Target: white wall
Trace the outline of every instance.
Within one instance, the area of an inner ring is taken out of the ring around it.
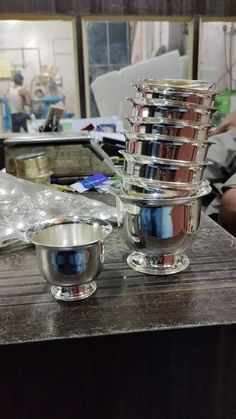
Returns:
[[[223,75],[226,71],[225,50],[223,26],[226,25],[228,33],[231,27],[231,22],[204,22],[203,24],[200,44],[199,75],[200,79],[208,80],[213,82],[217,82]],[[217,85],[218,89],[221,90],[227,87],[229,88],[229,78],[226,74]],[[232,58],[233,62],[236,61],[236,32],[232,38]],[[226,47],[227,57],[229,57],[229,34],[226,37]],[[233,78],[236,79],[236,64],[233,68]],[[236,89],[236,84],[234,81],[232,85],[233,89]]]
[[[131,63],[135,64],[139,62],[153,57],[156,53],[160,46],[165,45],[168,51],[169,37],[169,22],[132,22],[133,26],[133,40],[131,50],[132,50],[131,57]]]
[[[66,97],[66,110],[74,113],[79,117],[78,94],[75,79],[75,64],[72,21],[55,21],[0,21],[0,54],[6,55],[10,58],[12,69],[20,70],[25,78],[25,84],[30,90],[32,80],[34,76],[39,74],[40,68],[39,54],[37,48],[39,48],[41,61],[41,65],[53,65],[57,66],[62,77],[63,81],[62,90]],[[6,87],[6,81],[0,83],[0,94],[3,94]],[[32,48],[32,50],[24,50],[24,57],[20,48]]]

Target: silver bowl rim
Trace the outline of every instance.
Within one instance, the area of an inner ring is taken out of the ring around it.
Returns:
[[[129,140],[133,138],[140,141],[166,141],[171,142],[173,139],[173,141],[177,141],[181,143],[187,143],[193,145],[203,145],[207,144],[211,145],[212,144],[216,144],[216,142],[211,140],[197,140],[186,137],[178,137],[169,135],[165,135],[152,133],[137,133],[125,130],[121,133],[127,138],[125,139]]]
[[[188,198],[192,196],[194,197],[196,195],[190,195],[190,191],[186,191],[187,195],[183,197],[179,195],[184,191],[178,190],[168,190],[163,190],[163,193],[157,190],[155,191],[146,191],[148,192],[134,190],[132,187],[128,190],[126,189],[124,184],[122,184],[121,187],[121,192],[128,197],[147,201],[152,201],[156,200],[156,202],[159,202],[159,200],[164,200],[177,199]]]
[[[36,152],[31,152],[22,154],[15,157],[14,160],[21,161],[25,161],[34,160],[38,158],[43,157],[47,159],[48,161],[48,155],[47,157],[46,152],[40,151]]]
[[[35,223],[26,230],[25,236],[28,241],[37,246],[48,248],[61,249],[68,249],[83,248],[97,243],[103,240],[110,234],[112,230],[112,226],[108,221],[92,218],[76,216],[65,216],[63,217],[57,217]],[[64,224],[72,224],[74,223],[80,223],[87,224],[91,225],[98,224],[100,228],[102,228],[105,234],[103,238],[92,241],[82,245],[59,246],[53,245],[49,245],[45,243],[39,243],[33,238],[35,234],[43,230],[53,226]]]
[[[138,186],[145,187],[154,187],[166,189],[189,190],[198,189],[201,187],[210,185],[209,181],[207,179],[203,179],[197,182],[190,183],[178,182],[159,181],[157,180],[143,178],[131,175],[126,174],[123,169],[120,169],[119,172],[121,175],[121,179],[128,183]]]
[[[198,122],[195,122],[187,120],[181,120],[172,118],[152,117],[143,117],[125,116],[125,117],[131,125],[151,125],[149,124],[156,125],[160,124],[165,125],[174,126],[177,128],[181,128],[188,127],[196,129],[200,131],[209,129],[212,127],[211,124],[207,124]]]
[[[171,78],[161,79],[148,78],[140,79],[139,78],[135,81],[138,83],[147,83],[160,84],[165,86],[167,85],[168,86],[172,84],[174,86],[183,86],[184,83],[185,85],[186,86],[197,85],[203,84],[205,87],[205,85],[209,85],[209,89],[210,88],[215,85],[216,85],[216,83],[211,81],[206,80],[190,79],[182,78],[184,79],[175,79]]]
[[[109,188],[110,192],[117,197],[123,202],[127,204],[133,204],[139,206],[148,206],[153,207],[164,206],[173,205],[171,206],[178,205],[183,205],[188,204],[193,201],[197,200],[210,193],[212,189],[210,185],[208,185],[202,188],[203,189],[199,188],[198,192],[194,195],[190,197],[178,198],[164,198],[166,199],[156,198],[152,197],[152,199],[143,197],[144,198],[137,197],[133,197],[127,194],[121,190],[121,184],[117,185],[118,184],[111,184]]]
[[[177,108],[180,107],[187,110],[191,110],[197,113],[202,114],[213,114],[217,110],[216,108],[204,106],[192,103],[186,102],[177,101],[173,100],[153,98],[147,98],[131,97],[127,97],[126,100],[133,104],[135,106],[147,107],[164,106],[172,108],[173,107]]]
[[[171,165],[181,167],[185,167],[189,169],[193,169],[198,168],[205,167],[213,163],[209,161],[196,162],[192,162],[181,160],[166,159],[157,157],[151,157],[142,155],[138,155],[129,153],[128,152],[123,150],[119,150],[119,153],[124,156],[125,160],[127,161],[131,161],[135,163],[146,164],[150,165],[151,164],[155,164],[155,163],[163,165]]]
[[[203,96],[207,95],[216,96],[218,92],[210,90],[216,83],[198,80],[178,79],[142,79],[135,82],[131,84],[132,86],[139,90],[150,92],[162,91],[173,92],[187,93],[191,94],[192,93],[197,94]],[[196,86],[203,83],[204,85],[209,84],[209,88],[201,88]],[[179,83],[177,86],[175,82],[181,82],[184,84]],[[192,81],[192,87],[190,86]]]

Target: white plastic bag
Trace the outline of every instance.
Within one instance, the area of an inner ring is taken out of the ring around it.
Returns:
[[[116,218],[116,209],[93,199],[88,198],[79,194],[73,194],[61,192],[50,186],[33,183],[10,175],[0,171],[0,246],[4,246],[10,242],[17,240],[25,240],[25,231],[33,224],[37,222],[42,221],[56,217],[75,215],[100,219],[107,220]]]

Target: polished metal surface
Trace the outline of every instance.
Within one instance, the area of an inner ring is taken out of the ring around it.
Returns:
[[[132,85],[137,88],[138,94],[141,98],[147,98],[173,100],[180,101],[186,103],[190,103],[211,108],[213,106],[216,92],[209,90],[212,86],[212,83],[192,80],[159,80],[145,79],[137,82]]]
[[[123,168],[125,173],[128,175],[156,181],[175,182],[187,183],[198,182],[202,179],[203,173],[208,163],[206,162],[199,163],[195,162],[189,162],[177,160],[172,160],[155,158],[151,158],[143,156],[140,157],[123,151],[119,151],[125,158]]]
[[[123,218],[123,231],[124,239],[128,246],[133,250],[142,251],[147,255],[159,255],[180,253],[191,245],[198,228],[200,219],[201,203],[201,197],[195,200],[189,199],[189,203],[175,205],[174,201],[172,205],[160,206],[156,201],[156,207],[141,207],[137,205],[129,204],[125,204]]]
[[[204,106],[210,108],[212,108],[214,104],[215,96],[207,91],[203,93],[177,91],[161,90],[156,89],[152,91],[148,89],[139,89],[136,97],[151,99],[155,99],[172,100],[190,104],[195,104],[200,106]]]
[[[135,86],[140,86],[144,88],[155,88],[175,90],[199,91],[212,91],[213,88],[215,88],[216,84],[209,81],[198,80],[180,79],[141,79],[143,80],[139,80],[135,83],[132,84]]]
[[[123,133],[127,139],[131,139],[129,140],[136,139],[142,141],[148,140],[149,141],[159,140],[170,141],[179,141],[192,144],[197,144],[199,141],[187,137],[181,136],[175,137],[177,136],[171,135],[163,135],[156,133],[137,133],[130,131],[125,130],[127,131],[123,131]],[[204,141],[204,140],[199,142],[201,143],[205,143],[209,141]],[[212,143],[212,139],[210,142]]]
[[[128,256],[127,262],[130,267],[142,273],[157,275],[163,275],[176,273],[186,268],[189,262],[187,256],[183,253],[192,243],[199,226],[201,209],[201,203],[202,197],[210,192],[211,188],[208,182],[202,181],[194,195],[190,197],[180,198],[163,198],[159,192],[153,197],[130,196],[122,190],[121,185],[117,185],[111,186],[111,192],[116,196],[116,200],[119,205],[119,224],[122,225],[123,238],[129,248],[135,251]]]
[[[176,120],[176,119],[143,117],[137,117],[127,116],[126,118],[130,125],[131,132],[142,134],[158,134],[166,136],[183,137],[200,141],[206,141],[208,137],[209,130],[211,126],[206,124],[201,124],[196,122]]]
[[[195,197],[199,190],[200,190],[204,187],[202,186],[209,187],[209,182],[205,180],[191,184],[187,183],[186,184],[173,182],[151,182],[141,179],[137,177],[129,176],[124,174],[122,178],[121,188],[121,192],[129,196],[144,199],[158,200],[159,199],[163,200],[166,199],[176,199],[190,197]]]
[[[200,218],[201,202],[201,198],[194,200],[190,198],[188,203],[182,204],[177,204],[173,201],[172,205],[164,206],[160,206],[156,201],[156,207],[144,207],[132,204],[125,204],[124,208],[123,223],[123,233],[125,241],[131,249],[138,251],[142,251],[147,255],[159,255],[180,253],[190,246],[198,229]]]
[[[92,295],[96,290],[97,289],[97,285],[95,281],[90,282],[82,285],[66,287],[56,286],[55,285],[51,287],[51,293],[54,298],[58,300],[67,301],[73,301],[85,299]]]
[[[157,99],[131,98],[126,99],[133,105],[132,112],[133,116],[138,117],[153,117],[172,118],[178,120],[183,120],[203,123],[206,124],[210,122],[212,118],[213,113],[216,112],[214,108],[211,109],[209,108],[191,104],[182,104],[184,103],[172,100]]]
[[[192,244],[199,226],[201,207],[201,198],[194,200],[190,198],[188,202],[184,204],[175,204],[174,199],[172,205],[164,206],[159,206],[156,200],[156,207],[141,206],[127,203],[124,205],[123,222],[122,231],[124,240],[131,249],[144,255],[138,258],[131,254],[127,261],[132,268],[144,273],[157,275],[160,274],[169,274],[178,272],[188,266],[188,261],[183,253]],[[176,263],[176,253],[181,259],[183,263]]]
[[[202,93],[198,93],[178,91],[158,90],[156,89],[155,91],[141,90],[139,91],[138,95],[142,98],[149,98],[158,99],[173,100],[180,101],[184,103],[197,104],[195,105],[205,106],[211,108],[213,107],[214,103],[215,96],[208,92]]]
[[[189,260],[186,254],[178,254],[158,256],[148,256],[140,252],[132,252],[127,258],[127,264],[133,269],[137,271],[145,274],[156,275],[165,275],[174,274],[179,272],[187,268],[189,264]]]
[[[177,138],[169,138],[167,137],[154,139],[144,138],[139,139],[137,134],[133,134],[128,136],[125,132],[126,141],[125,142],[125,150],[130,154],[134,154],[137,156],[143,156],[156,157],[164,159],[180,160],[192,162],[201,162],[205,160],[208,149],[211,144],[210,142],[198,142],[182,140]]]
[[[169,184],[163,182],[159,189],[156,193],[150,194],[143,194],[143,196],[133,193],[128,194],[123,190],[122,183],[117,185],[117,183],[110,185],[109,189],[111,193],[116,196],[116,201],[119,205],[121,203],[119,210],[119,223],[120,225],[122,220],[123,214],[123,204],[127,205],[131,204],[136,205],[142,207],[157,207],[157,203],[160,206],[177,205],[181,205],[188,204],[190,200],[195,200],[204,196],[210,193],[212,189],[208,181],[204,179],[200,183],[198,188],[189,196],[181,196],[181,189],[184,193],[185,186],[179,184],[176,187],[176,191],[172,186],[175,184],[167,183]],[[177,196],[179,192],[180,196]]]
[[[192,243],[200,222],[201,203],[202,197],[211,191],[210,182],[202,181],[203,173],[208,163],[205,159],[210,144],[207,140],[214,111],[213,106],[216,93],[213,89],[214,85],[209,82],[194,80],[164,80],[144,79],[132,84],[137,90],[136,98],[127,98],[132,105],[132,116],[127,116],[130,128],[125,134],[125,151],[120,152],[124,157],[124,162],[120,185],[111,185],[111,192],[115,194],[119,212],[119,225],[123,225],[124,240],[134,252],[129,255],[127,262],[130,267],[140,272],[155,275],[176,273],[186,268],[190,262],[184,252]]]
[[[17,156],[14,160],[16,175],[19,177],[30,180],[31,179],[49,176],[53,172],[50,172],[50,166],[48,158],[44,152],[36,152],[32,153],[29,153]]]
[[[76,217],[67,217],[63,219],[55,219],[35,224],[26,233],[26,238],[36,246],[36,254],[40,270],[44,278],[51,284],[61,288],[56,294],[54,287],[51,294],[56,298],[69,301],[85,298],[90,295],[91,288],[87,287],[87,291],[82,292],[84,286],[94,280],[101,272],[104,260],[104,241],[112,229],[111,225],[105,221],[88,219]]]

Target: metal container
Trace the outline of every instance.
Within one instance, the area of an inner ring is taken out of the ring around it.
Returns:
[[[137,98],[127,98],[132,103],[134,116],[126,116],[130,126],[129,132],[125,132],[126,141],[125,150],[120,152],[124,157],[124,164],[121,179],[121,184],[115,187],[111,186],[110,190],[116,197],[119,213],[119,225],[123,224],[123,234],[125,242],[134,251],[127,257],[127,262],[130,267],[140,272],[155,275],[176,273],[188,267],[189,261],[184,252],[192,243],[199,226],[202,197],[212,191],[208,181],[202,181],[203,172],[208,163],[204,160],[210,143],[207,142],[211,119],[214,111],[213,106],[216,93],[212,91],[212,83],[193,80],[160,80],[144,79],[133,84],[137,90]]]
[[[170,118],[178,120],[183,120],[203,123],[204,124],[210,123],[213,115],[216,110],[213,108],[209,108],[198,105],[191,104],[170,100],[161,99],[127,98],[127,99],[133,106],[132,111],[132,115],[136,117],[155,117]]]
[[[158,87],[161,89],[178,90],[180,89],[186,91],[184,90],[190,91],[188,90],[201,91],[209,91],[211,92],[213,88],[215,88],[216,84],[209,81],[198,80],[182,79],[144,79],[140,80],[137,80],[137,82],[132,84],[135,86],[151,87],[155,88]]]
[[[30,181],[36,183],[44,184],[47,185],[51,183],[51,178],[52,172],[50,172],[45,175],[39,177],[28,179]]]
[[[195,140],[182,139],[179,137],[170,137],[166,136],[159,138],[152,135],[147,134],[143,134],[125,133],[126,140],[125,145],[125,150],[130,154],[134,154],[137,156],[143,156],[156,157],[164,159],[180,160],[192,162],[201,162],[205,160],[207,152],[209,147],[212,143],[204,141],[203,142],[193,141]]]
[[[203,196],[209,193],[211,189],[209,185],[202,184],[195,196],[178,200],[179,199],[170,199],[164,202],[157,199],[150,204],[147,200],[130,198],[116,191],[115,195],[120,197],[123,205],[122,224],[123,238],[130,249],[135,250],[127,257],[127,262],[130,267],[135,270],[146,274],[159,275],[163,275],[176,273],[188,267],[189,261],[184,252],[192,243],[199,226],[201,209],[201,200]]]
[[[141,156],[141,157],[134,155],[128,154],[127,152],[121,151],[119,152],[125,157],[123,169],[126,174],[144,179],[156,181],[172,182],[191,183],[199,182],[202,178],[203,173],[205,169],[209,162],[196,163],[198,162],[189,162],[177,160],[170,160],[166,159],[152,158]]]
[[[163,189],[163,194],[158,193],[154,196],[148,195],[140,197],[134,194],[128,194],[123,190],[122,183],[110,185],[109,189],[112,194],[121,201],[127,204],[132,204],[137,205],[141,204],[142,206],[155,207],[158,205],[161,206],[166,206],[174,204],[172,203],[179,204],[183,204],[188,203],[190,199],[195,199],[202,190],[207,191],[204,195],[210,193],[211,189],[209,182],[204,179],[198,183],[199,188],[194,190],[192,196],[180,197],[174,196],[170,193],[168,197],[169,188]],[[177,189],[182,187],[184,190],[184,184],[178,185]],[[123,214],[120,214],[121,219]]]
[[[145,79],[132,84],[138,90],[138,95],[142,98],[147,98],[171,100],[181,101],[182,102],[195,104],[211,108],[213,106],[216,92],[209,90],[213,85],[212,83],[202,81],[190,80],[161,80]]]
[[[98,220],[75,217],[58,218],[35,224],[26,232],[26,238],[36,246],[36,254],[40,270],[45,280],[52,284],[51,291],[53,297],[59,300],[70,301],[83,299],[88,297],[96,291],[97,286],[94,280],[98,276],[102,269],[104,260],[104,242],[108,235],[112,230],[111,225],[107,222]]]
[[[63,133],[56,133],[52,132],[46,133],[41,133],[33,135],[28,133],[22,134],[12,134],[12,137],[4,141],[4,157],[6,170],[8,174],[16,175],[14,160],[20,155],[31,153],[44,153],[49,156],[50,166],[50,171],[52,171],[54,177],[61,178],[83,177],[98,172],[103,173],[108,176],[113,176],[115,172],[114,166],[106,153],[94,140],[88,133],[88,132]]]
[[[190,197],[194,197],[200,188],[204,185],[209,185],[208,181],[204,180],[200,182],[192,183],[163,182],[154,182],[156,181],[149,182],[140,178],[126,175],[123,175],[121,185],[121,192],[125,195],[131,197],[145,200],[150,201],[160,200],[171,199],[175,198],[176,199]]]
[[[45,153],[41,152],[42,153],[38,152],[39,153],[29,153],[17,156],[14,160],[15,165],[16,173],[17,176],[25,179],[32,179],[46,176],[50,173],[49,164],[48,158]]]
[[[139,134],[157,134],[166,136],[166,135],[174,137],[185,137],[189,139],[193,139],[197,141],[206,141],[208,137],[209,129],[212,126],[198,123],[194,123],[190,121],[184,121],[172,119],[164,118],[156,118],[132,117],[128,116],[126,117],[131,127],[131,132]]]

